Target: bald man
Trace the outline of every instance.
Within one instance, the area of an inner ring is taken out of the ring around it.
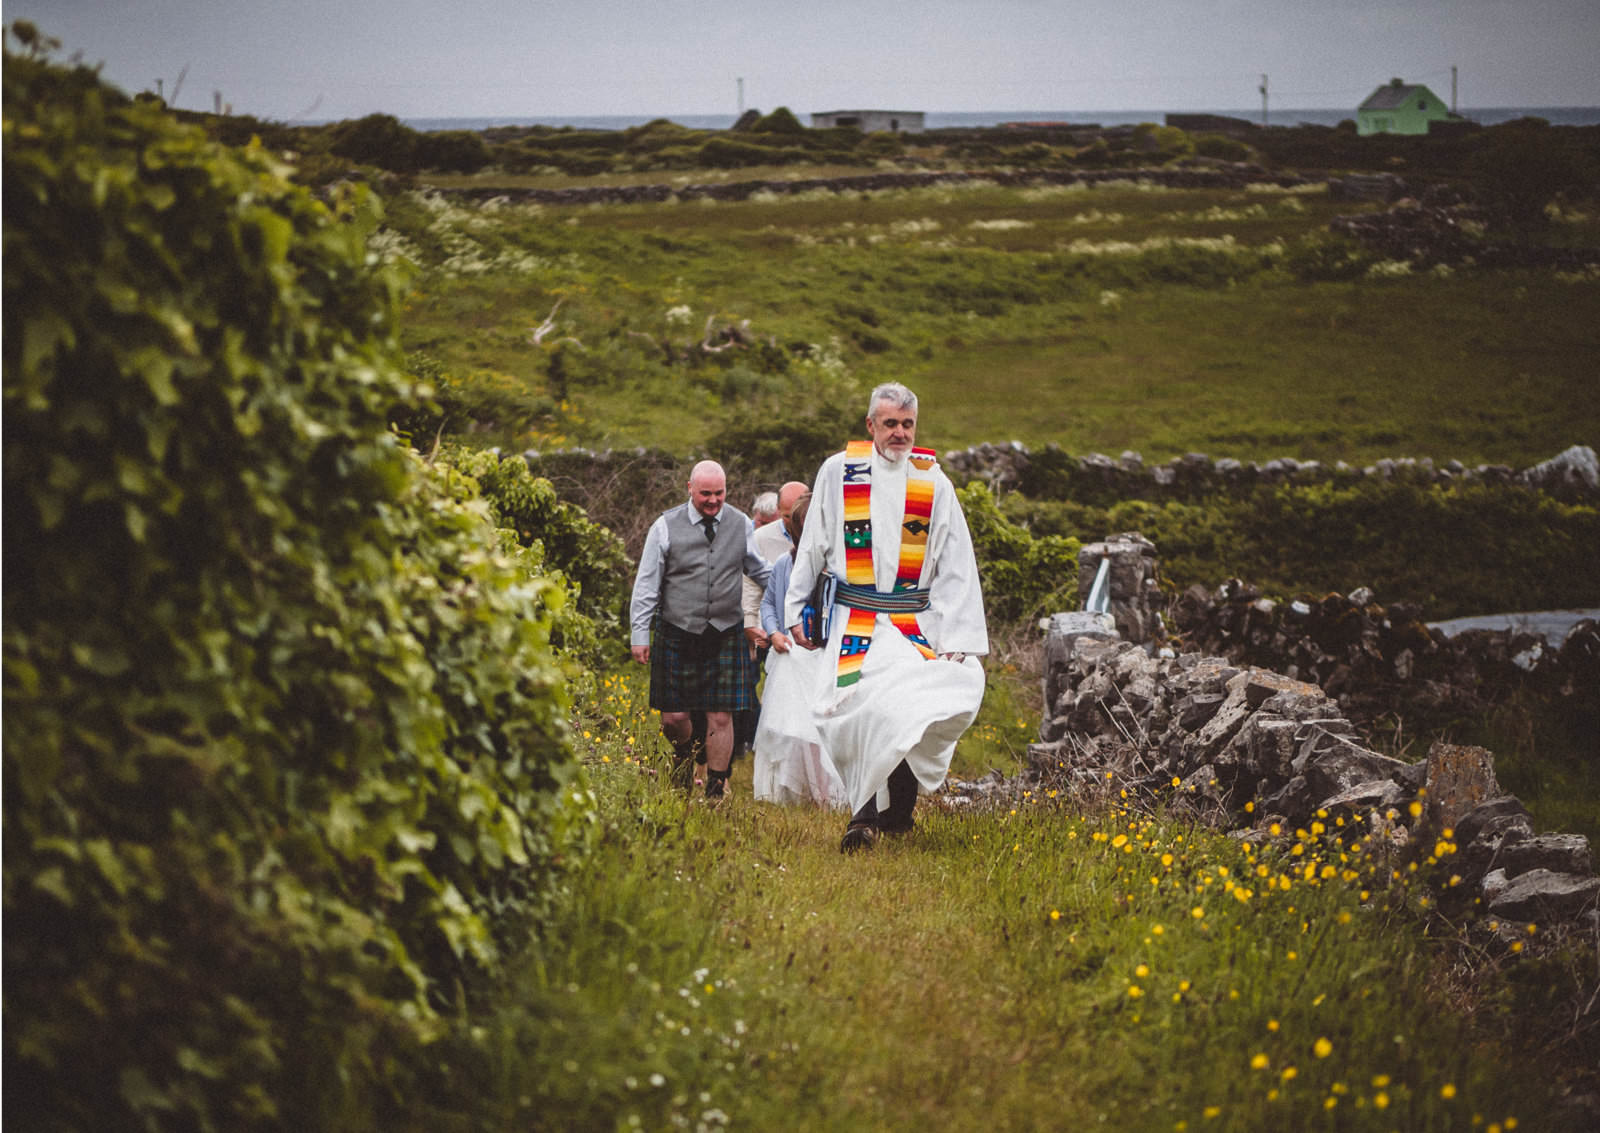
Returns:
[[[687,502],[662,513],[651,526],[645,540],[631,601],[631,652],[637,662],[651,665],[650,705],[661,713],[661,729],[673,748],[672,781],[685,789],[692,788],[695,759],[692,712],[705,712],[706,798],[719,800],[725,794],[733,746],[733,713],[753,707],[755,675],[753,655],[745,634],[741,603],[741,579],[748,575],[764,586],[772,566],[755,548],[753,522],[743,513],[726,503],[726,476],[715,461],[701,461],[690,471]]]

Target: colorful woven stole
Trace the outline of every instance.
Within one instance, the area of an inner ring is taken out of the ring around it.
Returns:
[[[846,445],[843,475],[843,522],[845,549],[845,581],[853,586],[876,587],[872,548],[871,498],[872,442],[857,440]],[[909,459],[899,556],[894,591],[916,590],[920,580],[931,526],[934,487],[935,450],[912,448]],[[842,635],[835,684],[842,689],[858,681],[875,626],[876,612],[848,606],[849,615]],[[916,613],[891,613],[890,622],[903,633],[926,659],[935,656],[919,626]]]

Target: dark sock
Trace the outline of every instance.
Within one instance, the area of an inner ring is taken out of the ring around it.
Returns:
[[[708,768],[706,773],[705,794],[706,798],[719,798],[724,796],[726,784],[732,771],[716,771]]]
[[[901,761],[887,779],[887,784],[890,798],[888,809],[881,817],[879,824],[883,829],[893,831],[910,830],[918,791],[916,778],[906,761]]]

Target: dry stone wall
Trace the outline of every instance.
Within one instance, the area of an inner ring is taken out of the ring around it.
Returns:
[[[997,488],[1028,490],[1041,475],[1065,475],[1076,494],[1100,492],[1118,498],[1161,496],[1188,498],[1264,484],[1306,484],[1367,479],[1443,484],[1467,482],[1518,483],[1564,498],[1600,498],[1600,458],[1591,446],[1574,445],[1548,460],[1519,471],[1505,465],[1481,464],[1470,468],[1458,461],[1436,463],[1429,458],[1385,458],[1363,467],[1284,457],[1261,463],[1189,453],[1160,464],[1147,465],[1139,452],[1125,451],[1117,459],[1096,452],[1074,457],[1052,444],[1035,454],[1018,441],[986,444],[941,453],[941,465],[957,480],[979,479]]]
[[[1169,609],[1173,631],[1193,650],[1225,657],[1233,664],[1267,667],[1311,683],[1338,697],[1346,713],[1365,730],[1388,715],[1420,721],[1440,721],[1480,712],[1499,692],[1529,685],[1600,718],[1600,627],[1594,619],[1577,620],[1557,647],[1542,634],[1518,629],[1472,630],[1452,635],[1422,622],[1421,607],[1406,602],[1382,606],[1366,588],[1313,600],[1273,601],[1248,584],[1232,578],[1212,592],[1196,585],[1180,596]]]
[[[886,172],[827,178],[770,179],[673,185],[663,184],[588,186],[554,189],[466,189],[445,191],[444,195],[456,199],[481,202],[531,203],[554,206],[569,205],[655,203],[702,200],[736,201],[758,196],[788,196],[815,192],[864,193],[948,185],[991,184],[1007,187],[1037,185],[1089,185],[1134,182],[1154,184],[1169,188],[1237,188],[1252,184],[1269,184],[1287,188],[1321,182],[1295,175],[1272,174],[1250,163],[1224,163],[1216,165],[1105,170],[963,171],[920,171]]]
[[[1422,761],[1406,762],[1372,750],[1338,699],[1316,683],[1222,655],[1157,648],[1157,641],[1124,641],[1109,614],[1067,613],[1051,618],[1045,647],[1044,706],[1039,742],[1029,748],[1030,775],[1095,795],[1111,784],[1135,799],[1254,840],[1267,840],[1271,832],[1345,820],[1363,830],[1370,850],[1418,860],[1426,847],[1448,846],[1448,861],[1437,877],[1441,907],[1454,912],[1479,910],[1503,923],[1592,921],[1600,929],[1600,887],[1587,838],[1536,832],[1522,803],[1499,788],[1490,752],[1480,748],[1436,742]],[[1123,576],[1120,600],[1132,603],[1144,591],[1144,578]],[[1348,643],[1361,650],[1362,633]],[[1359,603],[1353,616],[1368,618]]]

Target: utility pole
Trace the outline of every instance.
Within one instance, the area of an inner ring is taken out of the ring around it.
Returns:
[[[1262,120],[1261,125],[1265,128],[1268,124],[1268,76],[1262,73],[1259,91],[1262,98]]]
[[[1451,89],[1452,93],[1451,100],[1451,114],[1457,113],[1457,66],[1452,64],[1451,68],[1452,80]]]
[[[744,79],[740,77],[736,79],[737,87],[738,116],[742,118],[745,109],[744,102]]]

